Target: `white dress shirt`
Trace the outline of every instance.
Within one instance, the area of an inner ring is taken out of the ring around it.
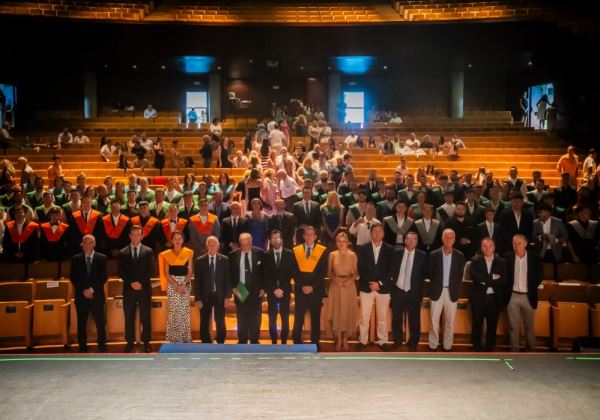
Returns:
[[[401,289],[407,292],[410,291],[411,275],[412,271],[412,267],[414,260],[414,250],[409,252],[405,249],[402,260],[398,277],[396,282],[396,286]]]
[[[515,255],[514,281],[513,290],[514,291],[522,293],[528,293],[527,280],[527,272],[528,268],[527,259],[527,254],[522,258]]]

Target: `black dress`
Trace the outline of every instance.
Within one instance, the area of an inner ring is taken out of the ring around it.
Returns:
[[[220,155],[221,165],[222,168],[232,168],[232,164],[229,159],[230,150],[229,148],[225,149],[226,148],[221,147],[221,151]]]
[[[154,168],[162,170],[164,168],[165,164],[165,160],[164,149],[161,143],[160,147],[154,149],[154,153],[155,157],[154,162]]]
[[[261,198],[260,194],[261,190],[261,187],[248,187],[248,200],[247,210],[251,210],[251,203],[252,199],[257,198]]]

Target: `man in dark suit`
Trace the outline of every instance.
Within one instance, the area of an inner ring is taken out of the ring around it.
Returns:
[[[507,281],[506,266],[505,260],[495,253],[495,242],[488,237],[481,240],[481,253],[472,258],[469,267],[469,276],[472,281],[470,300],[472,319],[472,342],[474,351],[493,351],[496,343],[496,333],[499,314],[504,305]],[[486,323],[486,338],[484,347],[481,342],[484,319]]]
[[[511,347],[511,351],[519,351],[520,336],[519,332],[522,322],[525,327],[526,345],[527,351],[534,351],[535,341],[535,312],[538,301],[538,288],[542,281],[543,275],[542,263],[540,257],[534,253],[525,251],[529,240],[522,235],[516,234],[512,240],[513,251],[505,254],[507,265],[507,283],[505,300],[508,304],[507,310],[510,328],[509,332]]]
[[[125,318],[125,336],[127,343],[124,349],[125,354],[134,350],[136,310],[139,306],[140,319],[142,326],[141,336],[145,352],[151,352],[150,340],[151,336],[151,306],[152,288],[151,281],[154,256],[152,248],[142,244],[143,234],[143,228],[139,225],[133,225],[130,231],[130,244],[119,251],[119,275],[123,281],[123,306]]]
[[[393,349],[398,349],[403,343],[403,324],[404,312],[408,316],[409,328],[409,339],[407,344],[410,351],[416,351],[420,336],[420,310],[424,286],[424,282],[427,270],[427,255],[424,251],[417,249],[418,239],[418,234],[414,232],[408,232],[405,236],[404,247],[395,251],[393,256],[390,280],[392,315],[392,328],[394,339]]]
[[[294,280],[295,306],[293,332],[293,340],[295,344],[302,344],[302,330],[304,323],[304,317],[307,310],[311,312],[311,343],[319,345],[320,336],[320,319],[322,300],[325,293],[325,285],[324,280],[327,269],[327,261],[326,248],[316,243],[316,229],[312,226],[305,226],[303,230],[303,241],[293,249],[295,258],[294,272],[293,276]]]
[[[224,343],[226,337],[225,310],[227,300],[231,295],[232,291],[231,280],[231,272],[229,262],[229,258],[224,255],[218,253],[219,247],[219,241],[217,237],[213,236],[208,236],[206,243],[207,253],[196,259],[194,273],[195,271],[195,298],[200,310],[201,319],[200,332],[201,339],[203,343],[212,343],[212,339],[210,333],[210,321],[213,308],[217,333],[217,343],[221,344]]]
[[[97,328],[98,342],[98,351],[107,353],[105,323],[105,304],[104,285],[107,280],[107,257],[99,252],[95,252],[96,240],[92,234],[87,234],[83,237],[81,246],[83,251],[72,258],[69,278],[75,289],[75,303],[77,314],[77,332],[79,347],[79,352],[87,352],[87,321],[89,313],[92,313]]]
[[[293,252],[289,249],[283,247],[282,233],[278,230],[272,230],[270,233],[270,248],[269,252],[264,254],[263,261],[263,267],[264,273],[269,273],[264,278],[264,288],[268,300],[269,332],[273,344],[277,344],[277,316],[279,312],[281,319],[281,344],[286,344],[289,333],[289,319],[291,284],[291,280],[294,274],[295,261]]]
[[[229,257],[231,270],[231,276],[233,288],[232,290],[235,297],[237,323],[238,327],[238,344],[247,344],[249,339],[251,344],[258,344],[260,328],[261,314],[261,305],[264,294],[261,265],[263,257],[263,250],[257,247],[252,247],[252,236],[248,233],[244,233],[239,236],[240,249],[232,252]],[[247,290],[247,296],[244,297],[243,288]]]
[[[530,212],[523,209],[524,204],[523,195],[519,192],[514,192],[511,197],[511,203],[509,207],[503,211],[499,223],[502,228],[501,231],[500,242],[498,245],[499,251],[503,253],[509,251],[512,247],[512,238],[517,234],[521,234],[527,238],[531,237],[533,229],[533,216]]]
[[[296,234],[296,243],[299,244],[303,243],[303,232],[305,226],[311,226],[318,230],[321,223],[321,216],[319,203],[312,200],[312,189],[306,186],[302,190],[303,199],[294,204],[293,208],[293,212],[298,228]]]
[[[417,195],[418,191],[415,187],[415,180],[413,174],[407,175],[405,180],[406,184],[406,188],[402,190],[398,193],[398,200],[404,202],[409,207],[417,202]]]
[[[496,212],[492,207],[487,207],[484,214],[485,216],[485,220],[477,225],[477,235],[479,239],[479,242],[485,238],[491,238],[495,244],[500,236],[499,224],[495,222]]]
[[[362,350],[367,346],[370,321],[373,303],[376,307],[377,327],[377,344],[382,350],[386,350],[388,338],[387,321],[387,315],[390,299],[390,286],[389,282],[391,263],[394,250],[393,246],[383,241],[384,233],[383,225],[374,223],[371,227],[371,241],[357,248],[360,300],[361,313],[359,325],[360,337],[358,349]]]
[[[249,229],[247,218],[241,216],[241,204],[238,202],[232,202],[231,206],[231,216],[224,219],[221,228],[221,253],[227,255],[231,252],[239,249],[239,236],[243,233],[247,233]]]
[[[431,321],[429,333],[429,346],[432,351],[437,350],[439,342],[439,322],[443,309],[445,322],[444,329],[443,349],[447,351],[452,350],[455,318],[460,285],[463,278],[465,262],[464,255],[453,247],[456,240],[455,232],[447,227],[442,234],[442,247],[434,251],[429,255],[428,264],[428,276],[430,280],[429,293],[431,301]]]
[[[446,223],[445,227],[451,229],[455,232],[456,240],[456,249],[463,253],[466,259],[470,259],[474,255],[478,248],[477,243],[478,238],[477,236],[476,223],[474,219],[466,214],[467,208],[466,204],[463,201],[456,203],[455,215]]]
[[[296,227],[296,222],[292,213],[285,211],[285,201],[280,198],[276,198],[275,204],[276,212],[269,217],[267,228],[270,234],[274,229],[280,231],[283,243],[283,247],[290,250],[293,248],[293,244]]]
[[[213,194],[213,201],[209,205],[209,212],[216,215],[221,223],[225,218],[230,216],[231,214],[230,204],[223,201],[223,192],[220,190],[215,190]]]

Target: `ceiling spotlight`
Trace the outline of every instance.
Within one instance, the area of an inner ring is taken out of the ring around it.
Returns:
[[[304,67],[302,66],[301,65],[300,70],[304,70]]]
[[[253,63],[253,59],[249,59],[248,61],[251,65]]]
[[[383,67],[383,70],[387,70],[388,68],[387,64],[386,66],[385,64]]]
[[[109,67],[108,64],[104,64],[104,68],[107,69]]]
[[[472,64],[470,62],[468,65],[468,68],[472,68]]]
[[[218,66],[217,69],[220,70],[221,70],[221,66]]]
[[[331,70],[331,66],[328,66],[328,70]]]
[[[528,66],[532,66],[533,64],[532,60],[531,62],[530,60],[528,63]]]
[[[165,65],[161,65],[161,70],[165,70],[166,68],[166,66]]]
[[[137,65],[135,64],[133,65],[132,66],[133,69],[137,69]]]

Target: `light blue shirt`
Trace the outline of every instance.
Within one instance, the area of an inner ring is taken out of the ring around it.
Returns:
[[[449,281],[452,256],[452,251],[450,254],[446,255],[442,249],[443,261],[443,287],[445,288],[449,287]]]

